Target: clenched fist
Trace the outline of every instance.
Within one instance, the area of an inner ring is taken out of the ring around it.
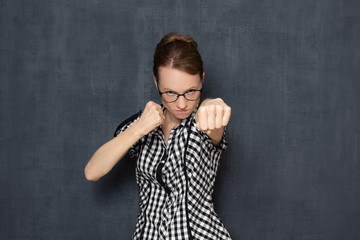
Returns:
[[[221,129],[228,124],[231,114],[231,108],[226,104],[224,102],[220,97],[215,99],[208,99],[204,100],[202,104],[198,108],[195,119],[197,128],[210,135],[213,131]]]
[[[143,135],[147,134],[155,128],[162,124],[163,124],[164,120],[165,120],[165,116],[160,105],[152,101],[148,101],[146,105],[141,116],[137,122],[137,123],[141,130]]]

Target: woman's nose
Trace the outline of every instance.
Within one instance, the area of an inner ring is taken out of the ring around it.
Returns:
[[[176,106],[180,109],[185,109],[187,105],[187,100],[183,97],[185,96],[179,96],[179,97],[176,102]]]

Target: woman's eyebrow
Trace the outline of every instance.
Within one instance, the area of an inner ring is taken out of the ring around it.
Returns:
[[[164,91],[167,91],[178,92],[169,88],[164,88]],[[196,89],[197,87],[198,86],[194,86],[189,88],[185,91],[185,92],[191,89]]]

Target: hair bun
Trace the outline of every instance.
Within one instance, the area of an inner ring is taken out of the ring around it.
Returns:
[[[175,42],[179,41],[182,42],[190,43],[196,48],[197,48],[197,44],[191,37],[184,35],[180,35],[174,32],[171,32],[164,36],[159,43],[158,46],[162,46]]]

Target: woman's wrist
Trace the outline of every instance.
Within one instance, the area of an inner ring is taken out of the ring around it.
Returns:
[[[132,135],[139,139],[145,135],[147,135],[144,132],[144,131],[139,124],[138,121],[135,122],[128,128],[131,129]]]

